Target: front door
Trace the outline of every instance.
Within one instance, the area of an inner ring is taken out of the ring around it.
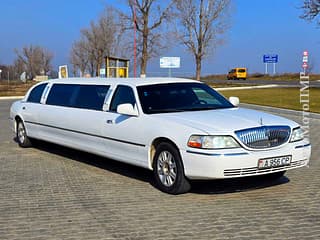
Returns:
[[[148,147],[146,143],[142,126],[142,120],[143,116],[128,116],[117,113],[117,107],[121,104],[132,104],[136,109],[137,105],[136,98],[133,89],[129,86],[119,85],[115,91],[110,104],[109,111],[106,113],[103,131],[105,138],[104,140],[106,151],[112,154],[112,157],[118,160],[134,164],[136,165],[147,166],[148,158]]]

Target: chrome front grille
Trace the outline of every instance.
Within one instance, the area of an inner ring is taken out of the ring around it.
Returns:
[[[274,147],[279,146],[287,142],[290,136],[291,130],[289,126],[263,126],[259,127],[241,130],[235,132],[240,141],[245,145],[250,148],[257,149],[261,149],[270,148]]]

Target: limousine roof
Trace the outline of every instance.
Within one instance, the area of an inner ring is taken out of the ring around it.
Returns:
[[[53,79],[49,80],[46,82],[55,83],[60,83],[85,84],[102,85],[107,84],[105,85],[112,84],[126,84],[134,86],[138,86],[147,85],[168,83],[187,82],[197,82],[199,81],[189,79],[177,78],[170,78],[166,77],[160,78],[161,77],[155,78],[101,78],[98,77],[94,78],[75,78]]]

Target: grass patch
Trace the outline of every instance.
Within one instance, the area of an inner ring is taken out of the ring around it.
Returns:
[[[9,85],[6,81],[6,83],[0,83],[0,97],[7,96],[24,96],[30,87],[37,83],[38,82],[30,82],[26,83],[16,82],[10,82]]]
[[[246,84],[242,84],[226,83],[216,83],[214,84],[206,83],[210,86],[214,88],[218,88],[233,87],[243,87],[258,86],[255,84],[249,84],[251,83]]]
[[[300,103],[300,88],[272,88],[270,89],[258,89],[240,90],[236,90],[220,91],[225,97],[236,96],[240,98],[240,102],[247,103],[284,108],[296,110],[302,110],[302,106]],[[320,113],[320,88],[310,88],[310,112]]]

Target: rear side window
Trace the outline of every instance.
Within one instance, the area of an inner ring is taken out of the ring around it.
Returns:
[[[47,99],[46,104],[50,105],[63,106],[71,107],[71,100],[76,89],[77,89],[77,85],[65,84],[54,84],[51,88],[50,92]]]
[[[135,106],[136,102],[135,98],[134,93],[131,87],[127,86],[119,85],[121,86],[118,86],[114,94],[110,107],[110,111],[115,112],[116,112],[118,105],[128,103],[133,104],[131,105]]]
[[[41,99],[41,97],[45,88],[47,85],[47,83],[43,84],[37,86],[33,89],[31,91],[28,97],[27,102],[38,103],[40,103]]]
[[[94,110],[102,110],[105,98],[109,88],[109,86],[99,85],[88,85],[66,84],[54,84],[52,87],[47,100],[47,105],[54,105],[61,106],[78,108]]]
[[[244,69],[239,69],[238,71],[239,73],[243,73],[247,71]]]
[[[72,107],[87,109],[96,110],[102,110],[102,109],[107,92],[108,92],[109,86],[88,85],[82,85],[76,90],[78,91],[73,102],[72,103]]]

